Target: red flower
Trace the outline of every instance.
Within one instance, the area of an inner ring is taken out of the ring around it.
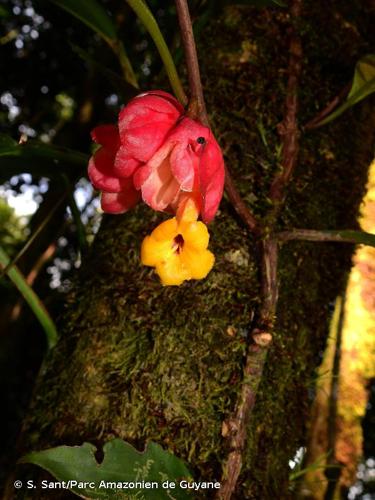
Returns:
[[[174,97],[164,91],[152,91],[140,95],[131,100],[120,113],[119,120],[119,128],[112,125],[99,126],[92,131],[92,137],[94,141],[102,146],[89,160],[88,175],[94,187],[102,192],[101,203],[103,211],[111,213],[122,213],[133,207],[140,199],[141,195],[135,188],[133,182],[133,175],[140,166],[151,157],[164,141],[166,136],[183,112],[183,108]]]
[[[224,164],[221,151],[210,129],[191,119],[183,116],[183,108],[174,97],[164,91],[153,91],[142,94],[131,100],[119,114],[119,128],[108,125],[97,127],[92,134],[93,140],[102,146],[89,161],[89,177],[94,187],[102,191],[102,207],[105,212],[120,213],[134,206],[142,195],[143,201],[156,210],[165,210],[175,213],[179,206],[192,199],[205,222],[209,222],[214,217],[222,196],[224,183]]]
[[[104,212],[113,213],[121,213],[133,207],[140,199],[140,193],[135,189],[132,178],[120,178],[114,171],[114,162],[120,143],[119,133],[117,127],[113,125],[103,125],[95,128],[91,134],[93,140],[101,146],[89,160],[88,171],[89,178],[95,188],[102,191],[101,202],[101,206]]]
[[[185,117],[180,120],[167,137],[163,144],[143,167],[139,168],[135,174],[134,181],[136,188],[141,189],[143,201],[156,210],[165,210],[175,212],[182,201],[191,198],[195,201],[204,221],[208,222],[213,219],[223,194],[224,178],[224,164],[221,151],[210,129],[189,118]]]
[[[179,103],[174,97],[167,93],[162,91],[152,91],[141,94],[133,99],[124,107],[119,116],[119,129],[121,145],[117,153],[115,161],[115,171],[119,176],[126,177],[132,176],[138,166],[150,159],[163,143],[167,135],[174,126],[184,111],[183,107]]]

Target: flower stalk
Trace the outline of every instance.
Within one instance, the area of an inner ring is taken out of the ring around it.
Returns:
[[[198,119],[204,124],[208,126],[208,120],[201,81],[199,65],[195,41],[193,31],[191,19],[188,6],[186,0],[176,0],[175,2],[180,28],[182,43],[183,43],[189,82],[190,96],[188,111],[188,116],[194,119]]]

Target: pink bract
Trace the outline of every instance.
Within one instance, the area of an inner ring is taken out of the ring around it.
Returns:
[[[137,169],[159,148],[166,136],[183,112],[183,108],[174,97],[164,91],[155,91],[142,94],[134,98],[124,107],[119,116],[119,127],[112,125],[103,125],[96,128],[92,131],[92,139],[101,146],[89,160],[88,173],[90,180],[95,188],[102,191],[101,204],[103,211],[111,213],[122,213],[133,207],[141,198],[141,193],[134,188],[133,176]]]
[[[174,126],[184,111],[183,107],[179,103],[174,97],[167,93],[162,91],[155,91],[142,94],[133,99],[124,107],[119,116],[119,131],[121,144],[115,162],[115,169],[119,175],[126,177],[134,172],[136,162],[147,162],[162,145],[167,135]]]
[[[170,133],[162,146],[145,165],[139,168],[134,177],[134,182],[137,189],[141,189],[143,201],[156,210],[163,210],[176,211],[182,199],[189,195],[197,202],[203,221],[208,222],[212,220],[216,212],[223,193],[224,181],[224,164],[221,151],[210,129],[189,118],[185,117],[180,120]]]
[[[134,206],[142,196],[143,201],[155,210],[167,211],[175,213],[180,205],[190,198],[194,200],[203,220],[207,222],[212,220],[216,212],[223,193],[224,179],[224,163],[221,151],[210,129],[196,121],[183,115],[184,111],[182,107],[174,97],[164,91],[152,91],[140,95],[133,99],[120,112],[118,126],[104,125],[93,130],[92,134],[93,140],[102,146],[91,158],[89,164],[89,177],[94,187],[102,191],[102,207],[104,211],[112,213],[121,213]]]
[[[102,191],[101,204],[103,211],[111,213],[122,213],[133,207],[140,200],[140,194],[135,188],[131,177],[127,178],[119,178],[114,171],[114,161],[119,147],[120,141],[118,130],[116,126],[112,125],[103,125],[95,128],[92,132],[92,139],[101,146],[89,160],[88,173],[89,178],[95,188]]]

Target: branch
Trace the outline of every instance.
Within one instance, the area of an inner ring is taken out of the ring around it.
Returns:
[[[190,100],[187,115],[194,119],[198,118],[204,125],[209,126],[209,122],[206,110],[200,74],[198,59],[191,20],[186,0],[175,0],[177,13],[181,32],[181,37],[185,55],[189,82],[190,94]],[[258,223],[244,202],[236,188],[227,167],[225,167],[225,185],[226,191],[231,202],[236,211],[249,229],[254,233],[258,233]]]
[[[261,232],[258,226],[258,222],[255,217],[251,212],[243,200],[236,187],[227,167],[225,165],[225,189],[229,199],[237,213],[246,225],[250,230],[252,232],[257,235]]]
[[[227,421],[223,423],[222,434],[229,437],[230,452],[224,467],[224,475],[221,488],[216,497],[221,500],[230,500],[235,490],[242,466],[242,458],[245,447],[249,418],[254,408],[258,389],[262,376],[269,347],[272,341],[272,334],[278,294],[277,277],[277,265],[278,249],[276,240],[271,237],[261,242],[262,260],[262,306],[260,314],[259,326],[253,329],[251,333],[252,341],[248,348],[244,371],[244,380],[233,417]]]
[[[277,300],[277,242],[271,236],[262,241],[262,292],[263,298],[259,326],[253,329],[251,335],[252,341],[248,348],[245,364],[243,384],[235,409],[233,418],[223,424],[223,435],[229,434],[231,449],[224,468],[224,476],[221,489],[218,493],[218,499],[229,500],[233,495],[242,466],[242,456],[246,441],[247,427],[250,416],[254,408],[258,387],[262,377],[263,369],[269,345],[272,339],[272,332]],[[176,5],[181,31],[182,42],[184,47],[188,73],[190,92],[190,99],[188,115],[194,118],[198,117],[205,125],[209,124],[205,106],[197,56],[191,21],[186,0],[176,0]],[[226,189],[228,196],[237,212],[252,232],[259,236],[261,232],[258,227],[258,223],[247,207],[237,190],[226,167]],[[287,118],[295,124],[296,105],[293,104],[294,113],[292,118]],[[300,64],[299,59],[297,64],[293,55],[293,65]],[[294,0],[298,5],[301,0]]]
[[[347,230],[338,230],[340,231],[328,230],[324,231],[303,229],[291,229],[293,230],[280,232],[276,234],[277,240],[281,242],[296,240],[312,241],[317,242],[335,242],[344,243],[363,244],[375,247],[375,235],[363,231]]]
[[[177,13],[181,32],[181,37],[184,49],[188,75],[190,94],[190,99],[188,111],[188,115],[192,118],[198,118],[204,125],[208,125],[208,120],[201,81],[200,72],[196,48],[192,25],[187,2],[186,0],[175,0]]]
[[[270,235],[265,235],[265,239],[261,240],[261,282],[262,302],[259,319],[251,334],[252,341],[249,346],[246,357],[243,382],[233,417],[223,424],[223,435],[229,435],[230,452],[224,467],[224,475],[221,488],[216,497],[221,500],[229,500],[233,497],[238,479],[241,471],[249,421],[254,408],[259,385],[263,374],[263,370],[269,347],[271,343],[278,296],[277,268],[278,246],[276,238],[272,236],[277,216],[283,202],[285,188],[291,177],[296,164],[299,147],[299,135],[297,123],[298,101],[297,94],[301,70],[302,50],[300,39],[293,26],[290,29],[290,45],[289,74],[285,104],[286,110],[285,117],[279,129],[283,141],[282,158],[283,172],[275,178],[271,186],[270,195],[274,205],[271,211],[270,226]],[[302,0],[294,0],[291,9],[292,20],[296,21],[300,17]]]
[[[345,98],[349,92],[351,87],[351,82],[345,86],[337,96],[335,96],[333,100],[329,102],[325,108],[321,111],[312,119],[307,122],[302,128],[305,130],[310,130],[318,128],[321,126],[320,122],[330,114]]]
[[[277,266],[278,256],[278,247],[276,238],[268,238],[262,242],[263,247],[262,256],[262,307],[260,313],[260,324],[263,329],[271,330],[274,324],[278,295]]]
[[[277,127],[282,140],[282,172],[275,177],[270,189],[270,197],[275,205],[273,219],[276,219],[277,215],[284,200],[284,192],[286,187],[290,180],[296,165],[299,149],[299,135],[297,118],[298,108],[298,91],[302,62],[302,44],[294,26],[291,26],[289,31],[290,35],[290,43],[289,52],[290,54],[288,72],[289,75],[286,92],[287,92],[285,103],[285,116],[283,122]],[[291,11],[292,21],[296,21],[300,17],[301,11],[302,0],[294,0],[292,4]]]
[[[259,383],[262,376],[267,349],[255,344],[249,345],[244,371],[244,375],[250,382],[243,384],[240,395],[240,399],[233,419],[223,423],[222,429],[222,433],[225,438],[229,434],[230,438],[229,445],[231,450],[228,456],[224,471],[225,475],[221,483],[221,487],[216,497],[221,500],[229,500],[234,492],[242,466],[242,458],[246,437],[248,418],[254,407]]]

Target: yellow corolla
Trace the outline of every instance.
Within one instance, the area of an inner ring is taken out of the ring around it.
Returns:
[[[205,278],[212,268],[216,257],[207,249],[209,240],[209,234],[206,225],[202,222],[193,219],[186,210],[185,216],[178,218],[175,217],[162,223],[148,236],[143,241],[141,251],[141,260],[144,265],[155,267],[155,269],[160,278],[163,285],[181,285],[185,280]]]

